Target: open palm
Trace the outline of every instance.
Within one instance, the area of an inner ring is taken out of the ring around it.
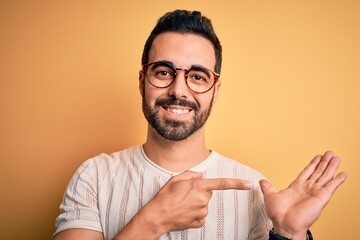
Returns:
[[[295,181],[291,183],[289,187],[276,193],[270,182],[263,180],[260,181],[260,185],[263,192],[266,210],[269,218],[272,220],[275,231],[284,236],[289,236],[294,239],[298,236],[305,236],[306,231],[317,219],[335,191],[345,180],[347,176],[344,172],[334,175],[340,163],[340,158],[336,157],[332,152],[328,151],[323,156],[319,155],[314,158],[310,163],[299,175]]]

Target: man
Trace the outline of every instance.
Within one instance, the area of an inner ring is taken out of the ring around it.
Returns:
[[[61,208],[61,213],[56,222],[57,229],[53,237],[57,240],[86,239],[90,240],[111,239],[304,239],[311,239],[308,229],[316,220],[336,189],[347,178],[345,173],[334,175],[341,160],[330,152],[315,157],[288,188],[276,193],[270,183],[254,170],[206,148],[204,125],[218,96],[220,86],[221,46],[209,20],[198,12],[179,10],[166,14],[160,19],[145,44],[142,60],[143,66],[139,74],[139,87],[142,98],[144,114],[149,124],[146,143],[109,155],[103,154],[87,161],[78,169],[67,188]]]

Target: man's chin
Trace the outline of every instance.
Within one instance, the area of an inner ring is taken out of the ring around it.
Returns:
[[[170,119],[165,119],[164,122],[164,128],[168,129],[170,131],[174,130],[174,128],[180,128],[177,130],[174,131],[186,131],[184,130],[190,128],[191,124],[189,121],[176,120]]]
[[[165,139],[171,141],[181,141],[186,139],[193,134],[196,130],[190,127],[187,127],[187,124],[183,125],[183,122],[172,122],[171,126],[167,125],[166,127],[160,127],[154,128],[159,135]]]
[[[191,134],[190,135],[188,134],[161,134],[161,137],[168,141],[175,142],[179,142],[184,140],[188,138]]]

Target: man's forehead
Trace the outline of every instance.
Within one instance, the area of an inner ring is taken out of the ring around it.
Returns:
[[[175,65],[179,67],[187,67],[194,64],[201,65],[206,67],[210,69],[214,68],[216,59],[215,56],[215,51],[213,46],[211,42],[207,39],[199,35],[191,33],[166,32],[158,35],[154,40],[150,49],[149,54],[149,62],[164,60],[172,62]]]

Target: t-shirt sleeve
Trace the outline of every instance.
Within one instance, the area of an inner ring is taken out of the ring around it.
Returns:
[[[79,228],[93,230],[102,232],[100,221],[98,205],[98,182],[96,162],[92,159],[90,159],[82,164],[77,170],[70,181],[66,189],[60,208],[60,214],[57,218],[55,223],[56,229],[54,236],[60,232],[68,229]]]

